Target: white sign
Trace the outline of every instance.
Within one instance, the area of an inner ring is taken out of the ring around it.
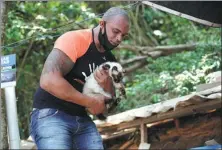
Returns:
[[[3,88],[11,86],[15,86],[16,84],[16,56],[15,54],[11,54],[11,55],[2,56],[1,59],[1,88]]]

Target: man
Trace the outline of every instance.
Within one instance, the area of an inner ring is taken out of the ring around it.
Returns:
[[[90,70],[94,67],[98,66],[104,62],[116,60],[110,51],[120,44],[123,38],[127,35],[129,28],[129,19],[127,14],[122,8],[114,7],[106,11],[98,26],[92,29],[87,29],[67,32],[58,38],[55,43],[53,49],[45,62],[40,79],[40,85],[34,96],[33,110],[31,114],[30,133],[36,144],[39,149],[103,149],[102,139],[98,132],[94,123],[87,114],[87,111],[94,115],[102,113],[105,109],[104,101],[106,98],[102,95],[94,97],[89,97],[81,93],[82,91],[84,80],[83,71],[88,77],[90,74]],[[95,77],[99,84],[107,91],[112,92],[112,85],[107,73],[99,69],[95,74]]]

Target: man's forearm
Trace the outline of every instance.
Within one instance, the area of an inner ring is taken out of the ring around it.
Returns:
[[[40,84],[41,88],[42,88],[51,94],[63,100],[78,104],[86,107],[89,106],[90,101],[87,96],[84,95],[78,91],[62,77],[60,75],[56,75],[52,73],[53,74],[49,73],[51,74],[43,75],[40,80]]]

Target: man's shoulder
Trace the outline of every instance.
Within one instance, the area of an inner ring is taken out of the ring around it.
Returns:
[[[87,50],[89,46],[92,42],[92,31],[89,29],[84,29],[80,30],[70,31],[66,32],[62,35],[55,41],[54,48],[56,48],[62,50],[66,54],[75,62],[77,58],[81,57]]]
[[[81,29],[79,30],[74,30],[65,32],[63,35],[60,36],[62,37],[66,37],[76,41],[85,41],[87,43],[92,41],[92,29]],[[67,38],[63,38],[65,39]]]
[[[81,29],[77,30],[74,30],[65,32],[64,34],[69,34],[74,36],[83,35],[91,35],[92,33],[92,29]]]

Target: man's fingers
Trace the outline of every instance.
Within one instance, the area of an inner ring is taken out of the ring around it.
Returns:
[[[108,75],[109,70],[102,70],[101,72],[106,75]]]
[[[98,82],[100,79],[101,73],[100,75],[99,71],[96,71],[94,75],[95,78]]]
[[[104,70],[106,74],[107,73],[108,75],[109,71],[110,70]]]
[[[100,71],[98,70],[96,71],[94,77],[95,75],[96,80],[105,80],[103,79],[107,78],[107,74],[103,71]]]
[[[96,73],[97,76],[99,77],[103,76],[104,72],[99,70],[97,70]]]

